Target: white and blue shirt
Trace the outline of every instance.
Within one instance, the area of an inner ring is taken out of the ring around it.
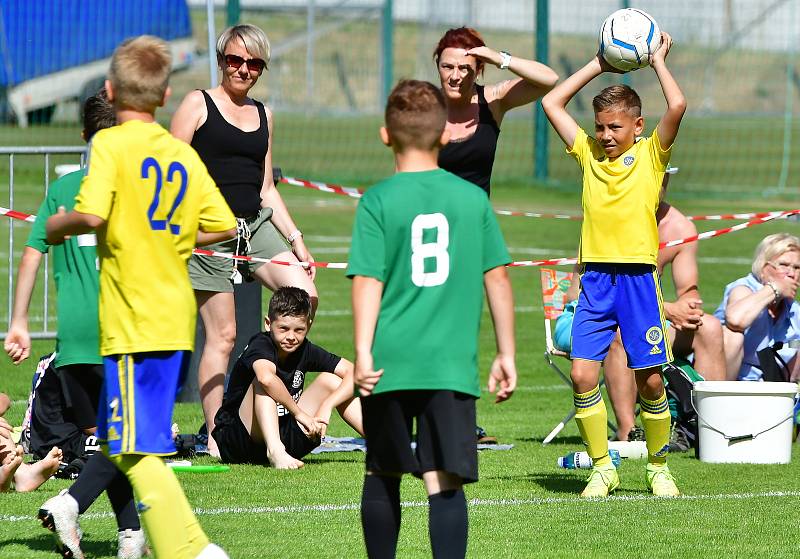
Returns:
[[[800,304],[793,300],[790,306],[782,305],[781,314],[774,320],[770,316],[766,308],[760,313],[749,327],[744,331],[744,348],[743,357],[738,376],[738,380],[760,381],[763,373],[760,368],[757,352],[777,342],[783,342],[784,347],[777,352],[786,363],[795,356],[797,350],[786,347],[788,341],[800,339]],[[752,273],[727,285],[725,289],[722,302],[713,314],[725,325],[725,311],[731,291],[738,286],[744,286],[755,292],[763,288],[763,284]]]

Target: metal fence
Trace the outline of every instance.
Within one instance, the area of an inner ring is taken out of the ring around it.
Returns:
[[[52,181],[67,170],[73,170],[83,164],[86,147],[51,146],[47,147],[0,147],[0,176],[6,175],[8,179],[7,186],[0,187],[0,199],[8,200],[6,208],[33,215]],[[54,338],[56,325],[55,306],[55,289],[46,254],[44,257],[29,308],[29,327],[32,338]],[[19,256],[30,232],[31,223],[13,218],[7,218],[7,223],[0,234],[0,245],[5,247],[5,267],[7,286],[7,305],[4,322],[8,328],[11,321]],[[7,331],[0,332],[0,337],[6,337]]]

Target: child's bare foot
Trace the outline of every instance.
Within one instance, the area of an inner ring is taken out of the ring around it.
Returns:
[[[209,455],[217,459],[221,458],[217,443],[209,433],[207,447]]]
[[[5,492],[9,491],[12,482],[18,469],[22,465],[23,457],[23,450],[21,446],[17,446],[15,452],[6,456],[3,461],[2,466],[0,466],[0,492]]]
[[[57,447],[53,447],[44,459],[31,464],[26,464],[24,468],[20,468],[14,477],[15,483],[16,492],[27,492],[35,490],[51,477],[58,469],[63,456],[61,450]]]
[[[268,458],[271,465],[276,469],[298,469],[304,466],[303,462],[291,456],[285,452],[273,453],[268,453]]]

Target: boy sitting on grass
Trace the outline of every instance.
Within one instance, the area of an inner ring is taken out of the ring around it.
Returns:
[[[666,463],[670,431],[670,417],[660,366],[672,360],[671,348],[666,342],[666,328],[657,267],[658,235],[656,216],[661,184],[686,105],[685,98],[665,63],[673,39],[663,32],[661,46],[651,57],[651,64],[661,85],[667,108],[651,137],[635,141],[644,129],[640,98],[630,86],[618,85],[605,88],[593,100],[594,116],[594,137],[590,138],[565,109],[569,100],[602,72],[615,71],[599,54],[541,99],[549,120],[583,171],[582,203],[584,211],[579,258],[582,267],[581,288],[572,329],[572,379],[577,423],[594,466],[582,495],[587,498],[605,497],[619,486],[619,478],[609,455],[606,426],[607,412],[598,387],[600,367],[619,328],[630,368],[634,370],[640,398],[642,424],[645,430],[648,453],[645,482],[655,496],[677,496],[679,491]]]
[[[307,292],[297,287],[284,287],[275,291],[269,303],[268,315],[265,319],[266,330],[253,336],[233,367],[222,405],[215,418],[215,426],[212,435],[218,444],[222,461],[232,463],[270,464],[277,469],[296,469],[303,466],[302,458],[319,445],[326,431],[332,411],[335,407],[344,420],[359,433],[363,434],[360,401],[353,396],[353,364],[306,340],[311,321],[311,300]],[[304,378],[308,371],[320,372],[319,376],[304,390]]]

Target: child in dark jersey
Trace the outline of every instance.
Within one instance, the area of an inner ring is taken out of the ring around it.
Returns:
[[[270,464],[279,469],[296,469],[304,465],[300,459],[318,446],[325,433],[334,407],[358,433],[363,434],[360,403],[353,395],[353,363],[329,352],[306,339],[311,320],[311,300],[308,293],[298,287],[283,287],[273,293],[265,321],[266,331],[254,335],[234,365],[224,397],[222,406],[216,415],[213,436],[218,444],[222,460],[231,463]],[[317,378],[304,389],[306,372],[320,372]]]

